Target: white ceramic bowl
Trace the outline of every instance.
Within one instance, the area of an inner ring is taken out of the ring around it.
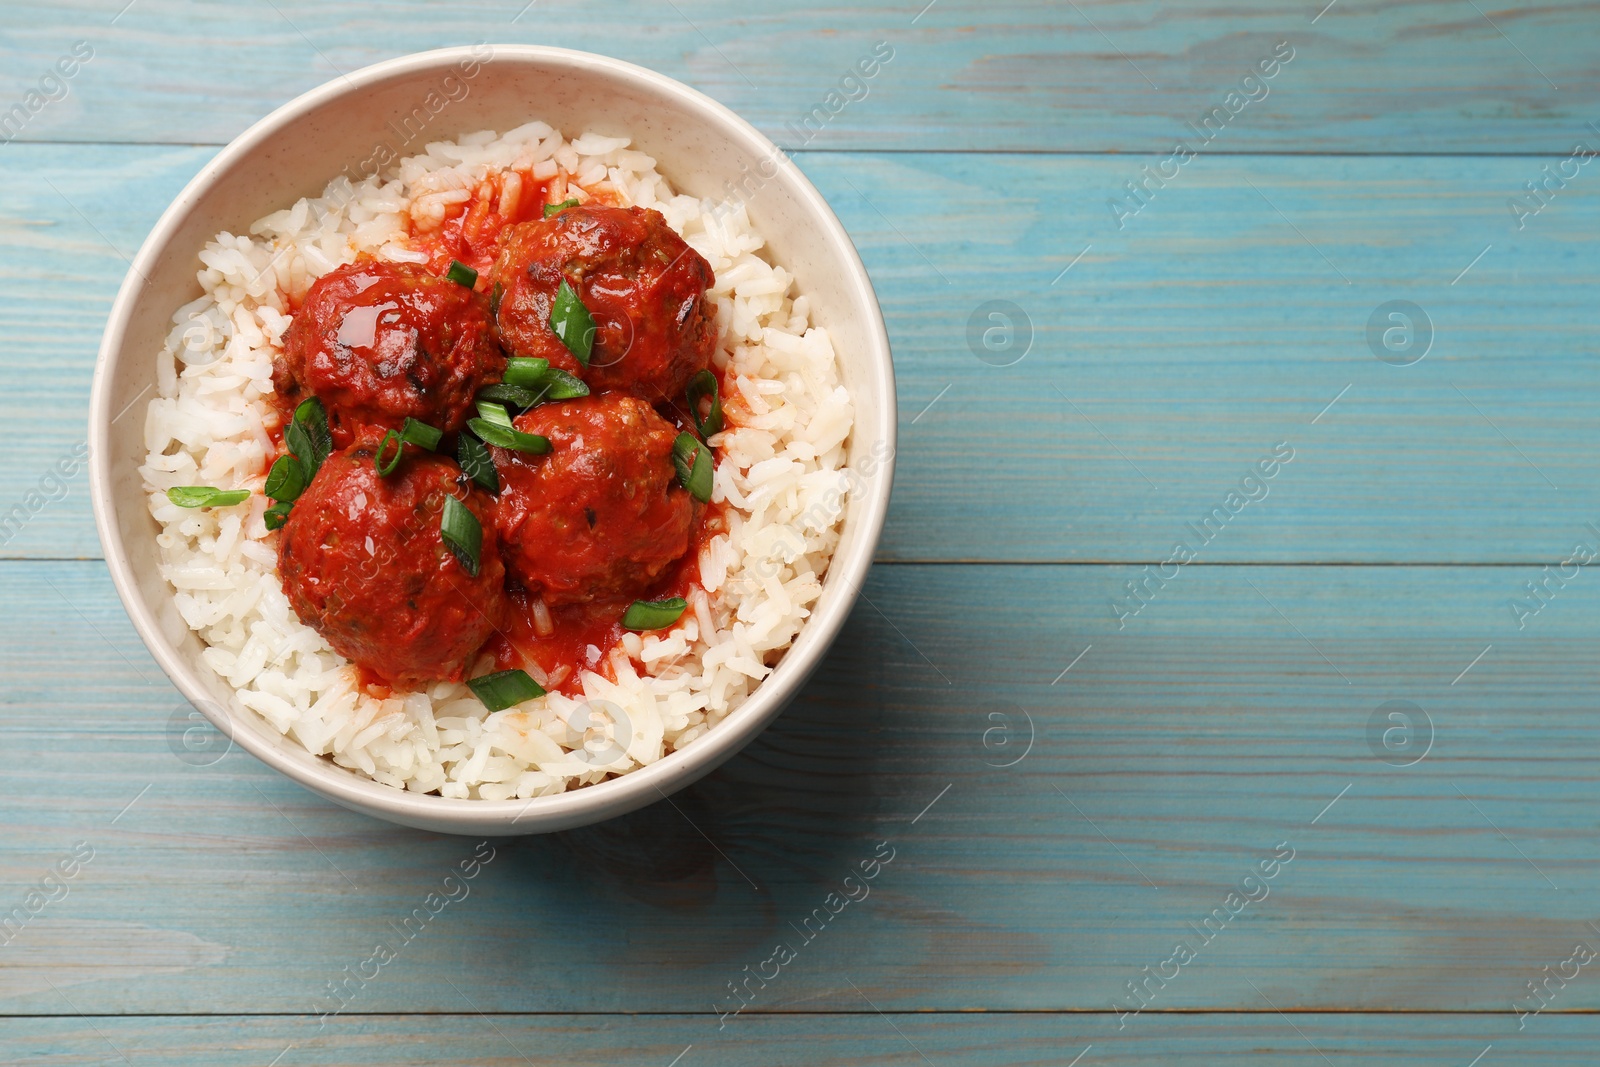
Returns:
[[[889,501],[896,427],[895,389],[886,331],[870,281],[848,236],[817,191],[772,142],[726,108],[671,78],[614,59],[557,48],[483,45],[415,54],[372,66],[322,86],[281,107],[232,142],[194,178],[162,216],[140,251],[115,301],[100,349],[90,409],[91,489],[99,534],[114,583],[137,630],[159,664],[184,695],[245,750],[301,784],[340,805],[397,823],[442,832],[482,835],[545,832],[583,825],[642,807],[698,779],[737,752],[777,715],[818,665],[851,609],[875,551]],[[243,232],[255,220],[304,196],[317,196],[336,174],[368,172],[385,147],[409,155],[424,142],[482,129],[505,130],[538,118],[573,136],[585,130],[630,137],[680,192],[721,198],[742,182],[748,212],[776,261],[794,274],[840,353],[844,382],[857,403],[849,463],[858,476],[822,595],[791,649],[748,701],[690,747],[618,779],[535,800],[479,801],[420,795],[383,786],[310,754],[234,701],[232,689],[200,661],[201,643],[181,620],[159,568],[156,532],[136,468],[143,458],[143,407],[155,382],[156,358],[177,308],[202,294],[196,279],[199,250],[219,231]],[[426,133],[402,151],[400,129],[427,116]]]

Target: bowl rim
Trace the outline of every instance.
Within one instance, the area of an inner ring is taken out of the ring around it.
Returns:
[[[333,79],[281,105],[237,136],[198,171],[158,219],[128,269],[109,313],[95,365],[89,410],[90,494],[101,546],[115,589],[136,630],[158,665],[184,696],[224,734],[257,759],[310,790],[347,807],[390,821],[459,833],[480,833],[490,824],[512,835],[581,825],[639,808],[697,779],[739,751],[779,713],[825,655],[853,607],[873,559],[886,517],[896,455],[897,420],[892,357],[881,308],[857,249],[827,203],[784,151],[734,111],[699,91],[661,73],[609,56],[550,46],[491,43],[491,57],[481,59],[483,43],[405,54]],[[600,74],[670,98],[700,118],[721,137],[742,138],[753,149],[789,163],[783,170],[794,196],[847,266],[849,290],[867,312],[865,364],[886,378],[886,388],[876,403],[887,451],[861,496],[852,495],[858,510],[849,519],[863,529],[853,553],[833,556],[823,587],[842,585],[844,591],[805,621],[795,639],[809,637],[805,648],[790,648],[778,666],[736,711],[692,746],[616,778],[545,797],[492,801],[417,793],[385,785],[315,757],[313,762],[298,761],[263,732],[233,728],[228,711],[216,708],[192,665],[164,638],[153,608],[140,594],[115,519],[114,472],[130,459],[110,455],[111,386],[145,275],[172,240],[198,197],[226,172],[309,111],[389,79],[449,66],[476,57],[487,69],[501,60]]]

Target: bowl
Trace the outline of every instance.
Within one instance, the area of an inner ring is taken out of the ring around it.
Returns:
[[[823,198],[778,147],[727,108],[671,78],[609,57],[563,49],[516,45],[479,45],[414,54],[374,65],[326,84],[282,106],[239,136],[202,169],[163,214],[134,261],[110,312],[94,375],[89,427],[91,492],[98,530],[112,579],[134,626],[157,662],[185,697],[238,746],[315,793],[348,808],[391,822],[433,831],[488,836],[556,831],[603,820],[659,800],[711,771],[749,743],[791,700],[825,654],[853,606],[877,545],[890,495],[896,428],[895,388],[887,334],[871,283],[851,241]],[[702,197],[743,199],[773,258],[794,274],[840,354],[842,379],[858,406],[847,463],[855,475],[837,547],[818,602],[786,655],[743,705],[687,748],[618,778],[533,800],[483,801],[416,794],[380,784],[307,752],[236,701],[231,688],[201,661],[202,642],[183,622],[159,567],[157,528],[135,467],[144,453],[142,406],[156,381],[156,358],[177,308],[200,296],[198,252],[218,231],[244,232],[253,221],[304,196],[316,196],[339,173],[363,174],[401,153],[402,135],[447,140],[476,129],[504,130],[540,118],[570,135],[587,130],[630,137],[678,190]]]

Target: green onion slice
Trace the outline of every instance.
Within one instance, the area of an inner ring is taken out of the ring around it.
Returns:
[[[311,397],[299,405],[285,431],[285,442],[291,452],[298,458],[304,469],[306,483],[312,480],[332,450],[332,441],[324,406],[318,398]]]
[[[387,477],[397,468],[404,453],[404,442],[399,432],[391,429],[385,434],[374,455],[374,465],[379,477]],[[385,461],[385,453],[392,443],[394,449],[392,458]]]
[[[444,431],[408,416],[398,434],[405,443],[415,445],[430,451],[436,451]]]
[[[572,198],[556,204],[548,204],[543,207],[543,217],[547,219],[570,207],[579,206],[580,202],[577,198]]]
[[[478,276],[477,271],[453,259],[445,276],[451,281],[468,288],[474,287]]]
[[[503,383],[486,386],[477,395],[477,400],[493,402],[520,409],[531,407],[538,401],[540,394],[529,388]]]
[[[263,514],[264,522],[267,530],[272,531],[281,528],[286,521],[292,508],[292,501],[282,500],[268,507]]]
[[[675,597],[656,601],[636,601],[627,609],[622,622],[624,628],[636,631],[645,631],[663,629],[672,625],[683,615],[688,603],[682,598]]]
[[[454,496],[447,496],[441,515],[441,536],[444,543],[471,577],[475,578],[479,575],[482,538],[482,529],[478,519],[469,508]]]
[[[273,464],[269,471],[264,488],[265,495],[273,500],[287,503],[297,499],[304,489],[306,484],[304,468],[299,460],[290,455],[281,455]]]
[[[596,326],[592,316],[570,284],[563,278],[552,305],[549,322],[551,329],[581,365],[588,367]]]
[[[530,699],[544,695],[546,691],[524,671],[519,669],[511,669],[485,675],[469,680],[467,684],[484,705],[492,712],[501,711]]]
[[[485,443],[515,451],[536,454],[547,453],[550,449],[550,441],[542,436],[520,432],[508,426],[504,426],[481,419],[468,420],[468,428]]]
[[[681,484],[700,502],[708,503],[712,497],[713,471],[709,447],[686,432],[678,435],[673,446],[673,461]]]
[[[489,301],[489,308],[491,316],[497,316],[501,305],[504,293],[504,287],[501,282],[496,281],[491,290]]]
[[[249,490],[223,490],[206,486],[182,486],[170,488],[166,495],[173,504],[184,508],[217,507],[231,506],[247,500],[251,495]]]
[[[477,484],[492,493],[498,495],[500,487],[497,470],[489,452],[481,440],[469,433],[463,432],[458,437],[458,461],[463,471]]]
[[[566,372],[552,367],[545,373],[545,382],[540,395],[541,401],[552,401],[577,398],[589,395],[589,387],[580,379]]]
[[[691,378],[686,389],[686,395],[690,413],[703,439],[722,431],[725,424],[716,376],[710,369],[703,369]],[[701,401],[709,396],[710,408],[703,420],[701,416]]]
[[[539,388],[549,367],[548,361],[542,358],[512,357],[507,360],[507,364],[503,379],[504,383],[529,389]]]
[[[512,427],[511,417],[503,404],[479,398],[476,402],[476,406],[479,413],[480,419],[475,421],[482,421],[508,428]]]
[[[521,405],[526,407],[547,401],[570,399],[589,395],[589,387],[580,379],[564,371],[550,367],[547,360],[535,358],[514,357],[508,360],[504,378],[504,384],[518,387],[531,393],[532,399]]]

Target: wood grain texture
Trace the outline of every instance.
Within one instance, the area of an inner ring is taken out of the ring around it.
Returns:
[[[1281,42],[1289,41],[1297,55],[1225,131],[1223,151],[1565,152],[1576,138],[1590,137],[1600,91],[1590,48],[1594,8],[1583,0],[1473,6],[1452,0],[1390,4],[1250,1],[1172,5],[1148,0],[1102,0],[1074,5],[1038,0],[983,5],[961,0],[772,6],[682,0],[646,18],[623,0],[428,4],[419,0],[374,7],[302,0],[247,5],[141,0],[119,15],[123,1],[71,0],[12,12],[0,54],[5,104],[22,97],[77,39],[89,42],[95,57],[72,80],[68,96],[41,109],[21,131],[26,140],[224,143],[275,106],[342,73],[403,53],[477,41],[550,44],[601,52],[658,69],[718,98],[787,146],[801,139],[790,132],[880,40],[895,49],[893,61],[816,135],[811,148],[1164,152]]]
[[[751,1004],[751,1011],[858,1011],[858,988],[884,1011],[1007,1009],[1104,1012],[1082,1041],[1119,1032],[1112,1005],[1132,1006],[1125,985],[1162,963],[1282,843],[1295,854],[1156,996],[1151,1009],[1292,1011],[1489,1011],[1509,1036],[1526,984],[1596,934],[1596,691],[1600,603],[1580,579],[1518,634],[1502,610],[1520,575],[1510,568],[1191,566],[1120,632],[1103,609],[1121,568],[883,565],[818,676],[780,721],[724,769],[665,804],[584,831],[494,844],[495,859],[351,998],[353,1012],[460,1012],[454,981],[482,1011],[711,1011],[785,939],[799,955]],[[84,1013],[315,1012],[329,1008],[327,988],[368,959],[474,850],[474,842],[389,828],[316,799],[241,753],[185,762],[183,705],[136,643],[99,563],[10,562],[0,567],[5,718],[13,765],[0,807],[0,913],[13,907],[77,841],[94,848],[93,861],[0,952],[0,1013],[59,1014],[63,992]],[[1374,755],[1368,723],[1390,700],[1411,700],[1431,720],[1432,748],[1416,766],[1394,767]],[[816,932],[801,925],[882,841],[895,853],[861,899]],[[1600,1009],[1600,983],[1574,981],[1551,1010]],[[93,665],[65,680],[61,664]]]
[[[1290,1019],[1268,1012],[1208,1017],[1153,1016],[1123,1034],[1102,1034],[1099,1019],[1078,1016],[878,1014],[859,1013],[746,1017],[718,1032],[715,1018],[688,1016],[379,1016],[335,1020],[320,1031],[304,1017],[17,1019],[0,1038],[0,1050],[15,1050],[6,1060],[20,1067],[52,1067],[123,1062],[115,1056],[176,1067],[262,1067],[282,1055],[281,1067],[318,1063],[381,1067],[431,1067],[442,1062],[504,1067],[544,1064],[709,1067],[935,1064],[939,1067],[986,1067],[997,1062],[1028,1067],[1067,1067],[1082,1052],[1081,1067],[1107,1067],[1178,1062],[1188,1067],[1324,1067],[1330,1063],[1370,1062],[1399,1067],[1464,1067],[1489,1044],[1492,1057],[1545,1067],[1591,1065],[1597,1027],[1593,1018],[1546,1016],[1524,1034],[1507,1035],[1500,1020],[1461,1015],[1379,1016],[1296,1014]]]
[[[1586,163],[1520,220],[1509,203],[1600,130],[1591,0],[1531,4],[1100,0],[768,6],[682,0],[646,14],[620,0],[385,4],[69,0],[8,11],[0,52],[0,123],[77,40],[95,56],[0,149],[0,679],[9,772],[0,795],[0,1062],[26,1064],[764,1063],[1469,1065],[1593,1063],[1600,988],[1591,971],[1548,982],[1540,1015],[1529,984],[1569,970],[1575,943],[1600,947],[1595,578],[1542,572],[1600,538],[1594,316],[1597,171]],[[738,758],[668,803],[580,832],[485,844],[385,826],[317,800],[196,724],[135,638],[98,557],[82,468],[58,482],[49,472],[80,444],[94,350],[125,265],[163,208],[223,142],[292,96],[368,62],[473,40],[553,44],[608,53],[664,71],[724,101],[795,153],[859,245],[883,304],[897,358],[902,455],[880,558],[845,633],[794,706]],[[1295,55],[1174,177],[1146,178],[1239,81],[1282,40]],[[1368,318],[1393,299],[1425,308],[1436,336],[1420,363],[1393,367],[1368,347]],[[799,126],[879,40],[894,58],[812,137]],[[1259,499],[1231,510],[1227,495],[1278,441],[1295,449]],[[1193,564],[1154,579],[1146,569],[1209,514],[1217,526]],[[843,905],[844,877],[886,850],[867,898]],[[995,325],[1032,335],[1022,361],[979,343]],[[1294,853],[1268,880],[1244,882],[1280,846]],[[769,982],[758,979],[781,940],[796,953]],[[1228,919],[1230,890],[1261,897]],[[1198,953],[1170,974],[1179,939]]]
[[[1598,267],[1589,238],[1600,223],[1600,177],[1586,171],[1519,231],[1505,201],[1544,161],[1319,157],[1201,157],[1119,230],[1104,204],[1120,181],[1138,176],[1134,158],[805,153],[798,161],[833,204],[863,252],[885,310],[896,355],[902,439],[894,502],[879,557],[887,560],[1159,561],[1281,441],[1296,457],[1203,553],[1208,562],[1557,562],[1600,516],[1600,486],[1588,474],[1600,424],[1592,399],[1600,380],[1591,315]],[[210,155],[211,149],[13,145],[0,161],[0,227],[12,235],[0,253],[0,320],[7,332],[0,417],[11,461],[0,470],[0,517],[21,503],[84,435],[81,413],[104,315],[131,255],[163,206]],[[24,557],[98,556],[81,472],[58,503],[43,496],[0,553]],[[1423,306],[1436,334],[1429,354],[1411,367],[1382,363],[1367,344],[1366,325],[1380,304],[1401,298]],[[1021,362],[995,367],[974,355],[989,300],[1015,303],[1033,340]]]

